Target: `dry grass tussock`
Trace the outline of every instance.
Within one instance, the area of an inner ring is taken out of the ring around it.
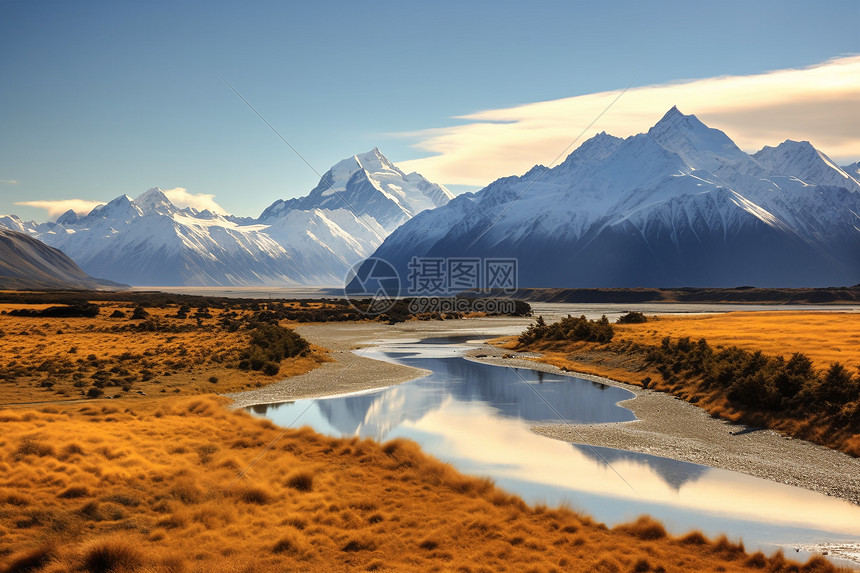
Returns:
[[[141,308],[146,318],[132,318],[138,309],[133,302],[95,301],[100,311],[96,317],[49,317],[15,316],[9,313],[16,310],[41,310],[50,304],[0,304],[0,398],[0,404],[54,401],[88,398],[138,399],[142,396],[223,393],[252,388],[309,371],[328,359],[325,349],[313,347],[307,353],[280,361],[277,370],[239,369],[254,332],[250,328],[266,310],[246,308],[242,305],[220,308],[191,307],[175,304]],[[317,308],[319,303],[306,303],[308,307]],[[284,326],[293,326],[289,321],[281,321]]]
[[[0,444],[0,572],[226,572],[394,570],[401,571],[741,571],[753,566],[772,571],[833,571],[818,561],[800,567],[781,556],[747,555],[741,547],[723,539],[712,542],[697,534],[675,539],[649,518],[610,530],[570,510],[528,506],[519,499],[495,488],[489,480],[464,476],[426,455],[412,442],[397,440],[381,445],[368,440],[326,438],[307,429],[289,430],[239,481],[231,482],[281,431],[272,424],[225,408],[221,398],[188,397],[169,400],[142,400],[133,404],[78,404],[7,412]]]

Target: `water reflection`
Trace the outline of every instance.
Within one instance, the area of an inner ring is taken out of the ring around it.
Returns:
[[[384,441],[392,429],[402,424],[419,420],[429,412],[452,403],[479,403],[491,408],[490,416],[523,421],[531,424],[549,422],[592,423],[629,421],[635,418],[630,410],[618,406],[616,402],[633,397],[629,391],[592,382],[571,383],[570,378],[524,369],[501,368],[459,359],[428,357],[428,353],[446,352],[453,357],[458,352],[450,346],[438,347],[424,344],[422,350],[386,351],[386,358],[394,357],[413,366],[433,371],[431,375],[412,382],[375,392],[317,401],[315,405],[328,424],[343,435],[368,437]],[[255,413],[265,415],[280,423],[288,423],[289,416],[294,414],[293,405],[254,408]]]
[[[810,543],[818,541],[857,541],[860,534],[860,507],[803,490],[705,466],[612,449],[581,446],[548,439],[530,431],[530,426],[540,422],[600,423],[634,420],[633,413],[617,404],[633,395],[622,389],[556,375],[486,365],[462,359],[462,346],[452,346],[450,338],[421,343],[390,342],[381,349],[373,349],[364,355],[399,362],[432,371],[432,375],[401,385],[367,393],[251,408],[282,426],[308,425],[325,434],[369,437],[382,441],[402,436],[419,442],[426,451],[469,474],[490,476],[502,487],[521,495],[526,501],[570,505],[610,524],[632,519],[643,513],[652,514],[678,534],[697,527],[709,535],[727,534],[743,538],[748,548],[773,548],[775,544]]]
[[[632,452],[616,449],[572,444],[573,447],[586,457],[592,459],[600,467],[609,468],[619,466],[622,462],[647,467],[662,479],[664,483],[677,492],[686,484],[695,482],[712,469],[706,466],[655,456],[645,456]]]

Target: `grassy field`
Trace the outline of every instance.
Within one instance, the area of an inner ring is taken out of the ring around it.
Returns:
[[[739,571],[753,569],[772,571],[834,571],[821,557],[802,566],[790,563],[781,555],[745,554],[743,547],[723,539],[708,541],[696,532],[676,539],[667,535],[661,525],[647,518],[610,530],[571,510],[529,506],[483,479],[462,476],[448,466],[426,456],[412,442],[400,441],[378,444],[368,440],[326,438],[306,429],[282,431],[267,421],[224,408],[224,399],[209,397],[165,398],[0,410],[0,562],[0,571],[172,572],[364,571]]]
[[[58,318],[10,315],[11,310],[42,310],[54,304],[7,303],[0,310],[0,573],[81,571],[95,573],[154,572],[383,571],[739,571],[753,568],[774,571],[834,571],[831,565],[819,557],[802,566],[777,555],[747,554],[741,545],[722,539],[709,541],[696,532],[675,539],[649,517],[611,530],[569,509],[532,508],[483,479],[468,477],[425,455],[412,442],[375,443],[367,440],[326,438],[306,429],[282,430],[265,421],[226,407],[227,400],[211,394],[259,386],[312,368],[328,358],[324,349],[313,348],[305,355],[280,361],[277,377],[238,367],[258,324],[267,312],[307,312],[337,320],[339,310],[324,303],[226,304],[217,308],[184,308],[179,304],[151,303],[141,312],[137,301],[101,300],[95,317]],[[102,392],[100,399],[85,398],[94,388]]]
[[[178,318],[180,304],[145,307],[146,319],[132,319],[136,306],[135,302],[95,301],[100,310],[96,317],[49,318],[30,316],[12,316],[8,312],[25,309],[39,310],[54,306],[50,304],[0,304],[0,404],[55,401],[85,398],[92,388],[97,388],[106,397],[132,398],[155,394],[182,394],[223,393],[257,387],[277,379],[258,371],[244,371],[237,368],[240,353],[249,345],[247,322],[261,311],[242,308],[191,308],[185,318]],[[283,377],[309,371],[328,358],[324,350],[312,347],[307,355],[281,361],[278,376]],[[310,308],[322,306],[318,303],[309,303]],[[225,320],[234,321],[225,328]]]
[[[854,370],[860,368],[860,313],[778,311],[774,312],[736,312],[699,316],[657,316],[642,324],[616,325],[618,339],[647,344],[658,344],[666,335],[675,339],[686,336],[694,340],[705,337],[712,346],[727,346],[732,345],[749,350],[760,350],[766,354],[788,358],[793,352],[802,352],[811,358],[817,367],[824,368],[833,362],[839,362]]]
[[[662,354],[663,341],[667,336],[674,344],[686,337],[694,344],[704,338],[714,354],[736,347],[751,354],[760,351],[764,356],[761,362],[778,357],[788,362],[793,354],[802,353],[809,357],[814,371],[825,373],[835,361],[844,365],[849,376],[860,376],[860,315],[853,313],[801,312],[733,312],[718,315],[652,317],[645,323],[613,325],[615,334],[610,343],[563,340],[540,340],[523,346],[514,336],[496,341],[504,347],[539,351],[544,355],[537,360],[568,370],[603,376],[636,385],[643,385],[673,394],[698,405],[715,416],[779,430],[787,434],[839,449],[854,456],[860,455],[859,405],[856,400],[830,407],[823,404],[815,391],[801,392],[792,400],[783,400],[784,406],[754,402],[758,394],[765,394],[752,378],[747,387],[720,386],[705,382],[704,373],[677,361],[668,369],[652,360],[655,354]],[[760,370],[762,385],[767,379],[769,366]]]

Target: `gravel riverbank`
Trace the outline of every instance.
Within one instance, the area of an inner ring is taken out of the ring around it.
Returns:
[[[356,392],[395,385],[426,375],[427,371],[364,357],[353,351],[367,346],[384,335],[391,338],[392,330],[388,325],[370,324],[347,324],[328,323],[299,326],[297,332],[312,342],[329,350],[330,361],[309,372],[252,390],[225,395],[233,400],[232,407],[236,408]]]

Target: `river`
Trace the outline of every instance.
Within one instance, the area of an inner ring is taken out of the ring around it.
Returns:
[[[569,444],[534,434],[529,427],[539,423],[612,423],[636,419],[631,411],[617,404],[632,395],[626,390],[580,379],[535,371],[482,364],[462,357],[471,344],[467,337],[382,341],[362,355],[428,370],[433,374],[399,385],[357,394],[250,407],[251,411],[285,427],[309,426],[330,436],[361,436],[383,441],[399,437],[415,440],[428,453],[468,474],[491,477],[499,487],[517,494],[530,503],[564,504],[611,526],[647,513],[663,522],[669,531],[678,534],[697,529],[712,537],[723,533],[733,540],[742,539],[748,550],[784,550],[788,556],[802,559],[809,554],[794,549],[818,543],[860,543],[860,506],[809,491],[721,469],[621,450]]]

